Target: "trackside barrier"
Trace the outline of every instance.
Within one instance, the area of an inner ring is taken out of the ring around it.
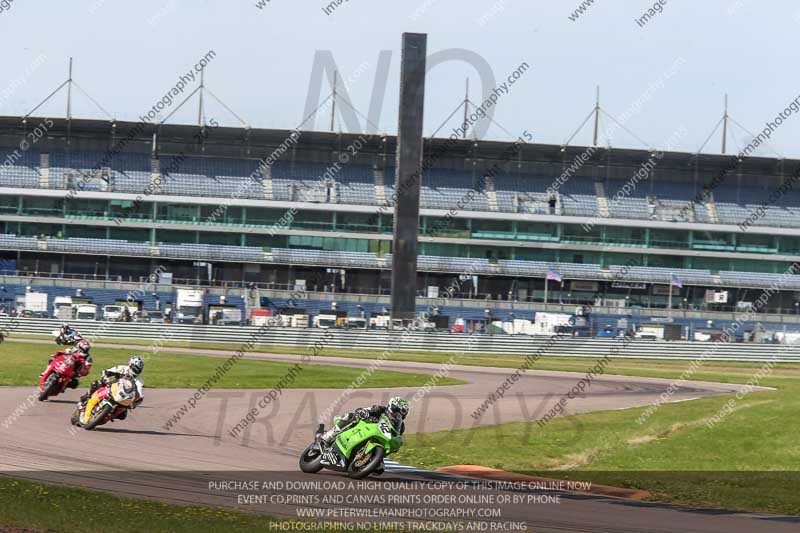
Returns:
[[[300,328],[276,327],[268,329],[260,338],[260,345],[288,346],[312,348],[315,342],[320,341],[328,348],[373,350],[378,355],[385,350],[428,352],[529,355],[548,343],[549,336],[501,335],[480,335],[468,342],[469,335],[439,332],[405,334],[401,331],[369,330],[329,330],[313,328]],[[625,343],[610,339],[595,339],[562,337],[544,355],[602,358],[607,355],[614,357],[689,360],[703,357],[708,360],[731,361],[765,361],[800,362],[800,345],[775,345],[740,343],[723,343],[637,340]],[[72,325],[87,339],[99,333],[96,343],[106,339],[136,339],[157,342],[158,340],[215,343],[230,343],[232,349],[258,331],[258,327],[130,323],[112,323],[89,321],[71,321]],[[17,318],[10,337],[26,334],[48,334],[61,326],[62,321],[51,319]],[[12,318],[0,317],[0,330],[11,323]]]

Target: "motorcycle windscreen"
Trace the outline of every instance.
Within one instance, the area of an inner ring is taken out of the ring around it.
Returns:
[[[123,378],[112,385],[112,396],[117,404],[128,407],[134,402],[136,394],[136,387],[130,379]]]

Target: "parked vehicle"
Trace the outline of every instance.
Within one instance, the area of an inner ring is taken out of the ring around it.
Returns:
[[[177,289],[176,302],[176,306],[173,322],[183,324],[202,324],[204,321],[204,299],[205,291],[200,289]]]
[[[242,321],[242,312],[240,308],[232,305],[230,306],[215,305],[209,307],[209,323],[217,325],[241,325]]]
[[[110,321],[121,321],[123,317],[124,310],[123,306],[119,305],[107,305],[103,307],[103,320]]]
[[[263,326],[268,324],[272,316],[271,310],[267,309],[263,309],[259,308],[257,309],[252,309],[250,319],[250,325],[255,326]]]
[[[65,321],[69,321],[75,319],[75,312],[73,306],[72,298],[68,296],[58,296],[54,298],[53,307],[53,317]]]
[[[388,329],[391,319],[390,315],[387,313],[383,314],[379,314],[371,316],[369,325],[371,329]]]
[[[24,296],[23,303],[24,311],[23,316],[27,316],[35,318],[48,318],[48,296],[46,293],[28,292]]]
[[[325,329],[346,327],[347,313],[348,312],[334,309],[329,309],[327,310],[320,310],[318,315],[314,317],[313,322],[314,327]]]
[[[76,307],[75,312],[75,318],[78,320],[97,320],[97,306],[93,304],[81,304]]]
[[[365,318],[359,317],[348,317],[346,323],[346,327],[349,329],[367,329],[367,322]]]
[[[682,336],[682,326],[678,324],[669,324],[648,323],[644,324],[640,324],[635,335],[637,338],[649,340],[680,340]]]
[[[152,323],[165,323],[165,316],[163,312],[158,310],[153,310],[151,311],[145,311],[146,316],[147,318],[147,322]]]

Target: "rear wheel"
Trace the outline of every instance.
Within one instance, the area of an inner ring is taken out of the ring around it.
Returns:
[[[50,374],[45,382],[43,390],[39,393],[38,400],[41,401],[45,401],[49,396],[55,392],[56,387],[58,384],[58,376],[55,374]]]
[[[324,467],[321,463],[322,456],[318,445],[316,442],[307,447],[301,455],[299,462],[300,469],[305,473],[315,473],[320,471]]]
[[[364,448],[359,449],[352,461],[348,467],[348,476],[354,479],[361,479],[367,476],[378,468],[381,465],[386,452],[382,446],[376,446],[368,453],[364,452]]]
[[[93,430],[96,426],[105,421],[106,418],[110,415],[113,410],[113,406],[107,403],[103,408],[91,417],[84,427],[87,430]]]

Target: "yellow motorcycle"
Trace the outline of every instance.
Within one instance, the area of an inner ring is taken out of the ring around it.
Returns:
[[[137,391],[135,382],[128,376],[123,376],[112,383],[105,383],[99,388],[86,400],[80,400],[71,418],[71,424],[91,430],[98,426],[112,421],[130,408],[136,400]]]

